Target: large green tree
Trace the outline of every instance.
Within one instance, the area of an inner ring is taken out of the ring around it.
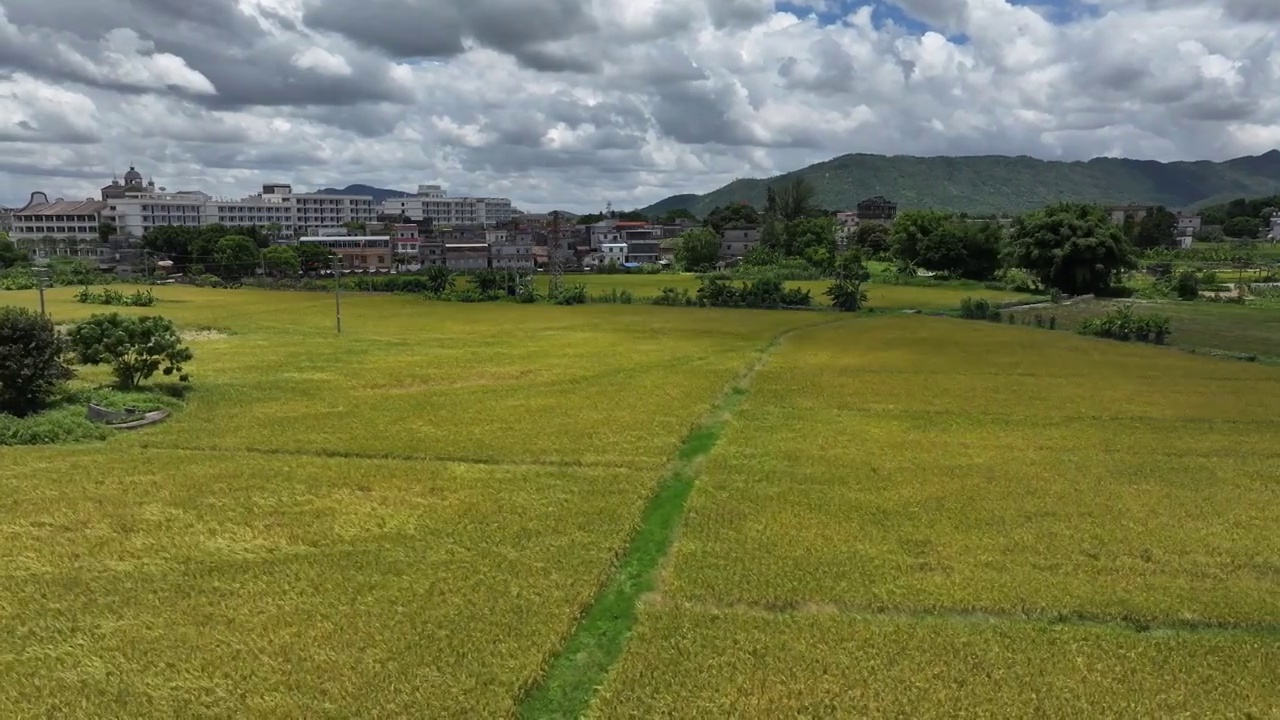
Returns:
[[[776,212],[777,219],[784,222],[790,222],[819,214],[815,199],[816,192],[814,186],[802,177],[796,177],[788,182],[775,186],[770,186],[769,191],[774,203],[773,212]]]
[[[275,277],[296,276],[300,269],[300,262],[297,252],[290,246],[272,246],[262,251],[261,259],[263,267],[267,273]]]
[[[1036,276],[1044,286],[1073,294],[1091,293],[1106,289],[1117,283],[1125,271],[1137,268],[1137,263],[1132,248],[1119,227],[1100,206],[1080,203],[1059,203],[1028,214],[1015,220],[1009,236],[1007,259],[1010,265],[1024,269]]]
[[[1261,222],[1257,217],[1237,216],[1226,221],[1223,226],[1223,231],[1226,236],[1230,238],[1243,239],[1253,239],[1257,237],[1262,226]]]
[[[721,240],[720,235],[708,228],[696,228],[684,232],[677,240],[675,252],[675,258],[678,264],[686,270],[697,272],[708,270],[716,265],[719,255]]]
[[[718,235],[726,228],[758,225],[760,221],[760,216],[756,209],[745,202],[741,202],[714,208],[704,219],[704,223]]]
[[[927,252],[931,243],[937,244],[941,235],[948,232],[951,218],[947,213],[931,210],[911,210],[900,213],[894,221],[889,238],[891,255],[899,262],[915,266],[919,264],[922,253]]]
[[[316,272],[330,269],[335,254],[329,249],[313,243],[299,243],[296,247],[296,251],[302,270],[306,272]]]
[[[1142,248],[1172,247],[1176,242],[1177,215],[1162,206],[1150,209],[1137,223],[1130,238],[1135,247]]]
[[[219,276],[225,280],[237,280],[253,273],[260,261],[258,248],[254,241],[247,237],[238,235],[228,235],[219,240],[214,248],[213,257],[219,269]]]
[[[837,226],[834,220],[828,217],[804,217],[782,223],[776,247],[783,256],[803,258],[815,266],[824,268],[829,267],[834,258],[837,248]]]
[[[889,253],[890,249],[890,232],[889,227],[881,223],[868,221],[860,223],[850,238],[850,244],[861,251],[868,258],[878,258]]]

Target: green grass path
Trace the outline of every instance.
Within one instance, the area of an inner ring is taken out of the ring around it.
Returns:
[[[636,530],[615,569],[557,653],[552,656],[541,675],[521,695],[518,712],[521,718],[576,718],[582,716],[613,665],[621,655],[637,617],[637,608],[642,595],[653,590],[660,568],[674,540],[701,464],[717,444],[727,421],[745,397],[751,379],[781,342],[798,327],[784,332],[772,339],[732,383],[724,396],[685,439],[668,472],[645,507]]]

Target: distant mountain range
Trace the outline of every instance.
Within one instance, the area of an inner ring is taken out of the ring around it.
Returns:
[[[360,184],[353,184],[343,188],[325,188],[313,191],[317,194],[336,195],[349,195],[372,196],[376,204],[380,204],[386,200],[412,196],[413,193],[391,189],[381,188]]]
[[[640,210],[649,216],[684,208],[701,217],[717,206],[744,201],[762,208],[769,185],[804,176],[816,189],[816,204],[830,210],[853,209],[859,201],[880,194],[898,203],[901,209],[931,208],[975,214],[1021,213],[1059,201],[1079,201],[1112,204],[1155,204],[1177,209],[1188,209],[1233,198],[1280,193],[1280,149],[1262,155],[1241,157],[1223,162],[1162,162],[1109,158],[1070,162],[1041,160],[1025,156],[916,157],[849,154],[769,179],[740,179],[705,195],[675,195]]]

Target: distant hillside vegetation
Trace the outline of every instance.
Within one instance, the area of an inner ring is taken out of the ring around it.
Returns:
[[[853,209],[860,200],[881,194],[898,203],[901,209],[932,208],[975,214],[1020,213],[1063,200],[1121,204],[1128,203],[1157,204],[1179,209],[1226,198],[1268,195],[1280,192],[1280,151],[1274,150],[1263,155],[1244,157],[1217,163],[1205,161],[1168,163],[1110,158],[1074,162],[1046,161],[1024,156],[921,157],[850,154],[769,179],[741,179],[705,195],[676,195],[641,210],[648,216],[686,208],[701,217],[717,206],[744,201],[762,207],[768,185],[802,176],[815,187],[817,204],[829,210]]]
[[[341,189],[331,188],[324,188],[313,192],[317,194],[338,195],[349,195],[372,196],[375,202],[381,204],[384,200],[411,196],[412,193],[398,190],[374,187],[362,184],[353,184]]]

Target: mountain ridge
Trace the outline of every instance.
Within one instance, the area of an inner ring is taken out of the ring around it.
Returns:
[[[706,194],[673,195],[640,210],[649,216],[686,208],[701,217],[717,206],[744,201],[762,208],[768,185],[803,177],[815,187],[817,205],[831,210],[851,210],[863,199],[880,194],[898,203],[901,209],[931,208],[975,214],[1021,213],[1063,200],[1117,204],[1136,203],[1190,209],[1228,198],[1268,195],[1280,192],[1280,149],[1223,161],[1184,161],[1166,162],[1107,157],[1078,161],[1045,160],[1024,155],[932,156],[846,154],[770,178],[741,178]]]
[[[386,200],[411,196],[414,194],[409,192],[366,185],[357,183],[349,185],[343,189],[327,187],[314,191],[314,194],[333,195],[348,195],[371,196],[378,205]]]

